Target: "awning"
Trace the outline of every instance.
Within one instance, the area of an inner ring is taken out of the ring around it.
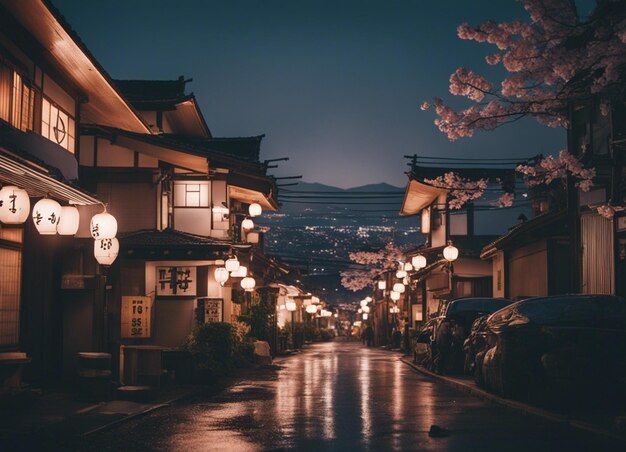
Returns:
[[[101,202],[90,194],[65,182],[59,180],[53,177],[50,171],[44,167],[33,163],[7,152],[0,152],[0,181],[4,185],[13,185],[26,190],[31,197],[43,197],[47,196],[73,204],[80,205],[89,205],[100,204]]]
[[[270,196],[267,195],[262,192],[234,185],[229,185],[229,194],[230,198],[238,200],[248,204],[257,203],[261,205],[264,210],[276,211],[277,207]]]
[[[423,209],[427,207],[431,204],[442,194],[446,194],[447,190],[431,186],[412,178],[407,185],[403,203],[400,212],[401,215],[413,215],[419,213]]]

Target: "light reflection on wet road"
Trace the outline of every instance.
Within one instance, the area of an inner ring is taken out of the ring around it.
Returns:
[[[190,401],[160,410],[88,439],[82,450],[222,450],[235,451],[284,449],[325,450],[534,450],[607,450],[587,437],[558,425],[523,416],[428,379],[401,362],[398,354],[364,347],[357,343],[335,342],[310,346],[304,353],[283,360],[278,369],[255,370],[246,378],[219,395]],[[432,439],[427,433],[433,423],[449,429],[450,436]]]

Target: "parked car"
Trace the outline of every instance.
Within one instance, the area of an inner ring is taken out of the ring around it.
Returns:
[[[470,330],[469,336],[465,339],[463,347],[464,355],[464,374],[473,376],[478,385],[482,387],[482,361],[477,359],[477,355],[482,353],[481,357],[485,357],[483,352],[489,347],[489,331],[487,327],[487,320],[490,314],[487,314],[475,319]]]
[[[561,405],[565,402],[577,403],[582,401],[606,403],[610,400],[624,403],[626,399],[626,302],[622,297],[604,295],[564,295],[529,299],[508,306],[491,315],[486,322],[492,345],[484,354],[482,365],[482,375],[486,388],[503,396],[544,403],[557,402]]]
[[[464,362],[463,345],[465,340],[468,336],[473,322],[479,317],[492,313],[510,304],[510,300],[499,298],[484,298],[463,298],[450,301],[442,310],[440,316],[436,318],[434,325],[432,350],[434,358],[434,367],[436,371],[443,373],[459,373],[463,370]]]

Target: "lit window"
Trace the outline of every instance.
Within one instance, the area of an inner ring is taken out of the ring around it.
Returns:
[[[21,286],[21,267],[22,253],[20,249],[22,238],[22,233],[21,229],[15,229],[3,228],[0,232],[0,237],[6,245],[0,243],[0,287],[2,287],[2,291],[0,291],[0,349],[6,349],[17,348],[19,341],[20,292]]]
[[[174,187],[174,207],[209,207],[209,187],[208,182],[175,182]]]
[[[0,119],[10,123],[14,127],[24,131],[32,130],[33,126],[33,113],[35,93],[24,81],[21,76],[10,68],[0,64]]]
[[[42,103],[42,135],[46,138],[58,144],[70,152],[74,153],[75,149],[75,123],[74,118],[44,97]]]

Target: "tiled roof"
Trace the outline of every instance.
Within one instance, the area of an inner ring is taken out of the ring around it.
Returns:
[[[261,142],[265,135],[254,136],[250,137],[218,138],[196,138],[171,134],[162,134],[163,140],[168,140],[173,143],[178,143],[182,145],[192,146],[196,151],[200,152],[225,155],[249,162],[259,163]]]
[[[195,247],[210,246],[218,248],[229,248],[232,243],[228,240],[222,240],[188,233],[172,229],[168,229],[160,231],[155,229],[146,229],[128,233],[120,234],[120,240],[123,245],[127,247]]]

